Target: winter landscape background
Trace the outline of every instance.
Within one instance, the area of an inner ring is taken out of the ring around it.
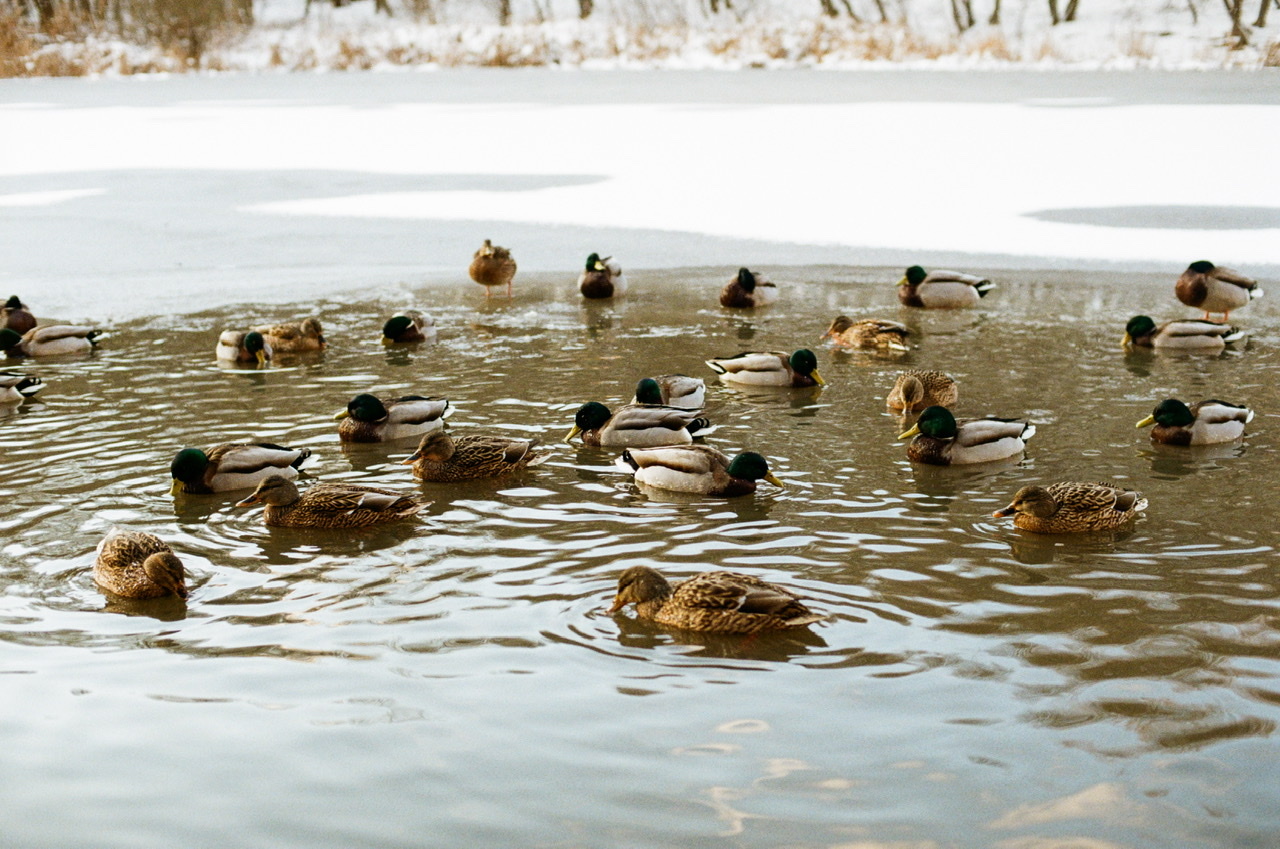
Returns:
[[[344,70],[400,67],[769,68],[937,67],[968,68],[1027,66],[1042,68],[1255,68],[1280,66],[1280,24],[1272,13],[1277,0],[361,0],[257,0],[9,0],[0,10],[0,76],[126,74],[196,70]]]

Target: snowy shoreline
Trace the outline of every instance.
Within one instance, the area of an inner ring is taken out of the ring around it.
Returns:
[[[708,15],[700,5],[669,0],[669,6],[605,6],[589,21],[578,18],[549,0],[502,26],[494,22],[489,5],[456,0],[449,20],[414,12],[408,0],[391,16],[375,13],[372,2],[336,6],[318,3],[305,11],[301,0],[259,0],[251,26],[212,30],[194,53],[180,44],[158,44],[125,37],[101,26],[52,36],[36,32],[28,39],[25,59],[0,64],[0,76],[107,76],[201,71],[308,72],[479,67],[555,67],[593,69],[711,70],[820,68],[842,70],[930,69],[963,71],[983,69],[1195,70],[1280,68],[1280,12],[1267,28],[1252,28],[1248,44],[1240,45],[1222,8],[1205,1],[1180,6],[1105,0],[1086,2],[1078,20],[1052,25],[1044,2],[1006,0],[999,24],[989,23],[991,6],[976,2],[977,22],[960,33],[942,4],[925,5],[899,0],[882,23],[864,13],[858,20],[814,14],[817,4],[760,2],[735,15]]]

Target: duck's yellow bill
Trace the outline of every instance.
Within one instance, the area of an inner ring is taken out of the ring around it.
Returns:
[[[785,484],[771,472],[765,475],[763,479],[768,482],[780,488],[785,488]]]
[[[340,420],[349,416],[349,412],[345,409],[332,416],[334,420]]]
[[[579,435],[582,431],[580,427],[575,424],[563,439],[564,443],[569,443],[575,436]]]
[[[909,279],[905,276],[898,281],[897,286],[904,286],[909,285]]]
[[[918,435],[920,432],[918,425],[916,425],[896,438],[900,440]]]
[[[255,356],[260,367],[267,363],[267,357],[265,351],[259,350],[255,352]]]
[[[823,386],[827,385],[826,381],[821,377],[817,370],[814,370],[811,374],[811,376],[818,386]]]
[[[169,493],[172,496],[179,496],[182,492],[182,482],[175,478],[173,478]]]
[[[1122,347],[1127,348],[1131,346],[1132,342],[1132,338],[1130,334],[1126,333],[1122,339]]]
[[[1135,424],[1135,428],[1141,428],[1153,425],[1155,422],[1154,415],[1150,415]]]

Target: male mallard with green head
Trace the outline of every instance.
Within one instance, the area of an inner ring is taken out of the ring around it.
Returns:
[[[720,304],[725,307],[736,308],[750,308],[767,306],[776,302],[778,298],[778,288],[762,274],[752,272],[744,267],[724,286],[719,296]]]
[[[344,483],[319,483],[300,493],[292,481],[282,475],[272,475],[261,482],[251,496],[237,503],[239,507],[264,504],[264,521],[268,526],[343,529],[366,527],[408,518],[418,513],[422,505],[411,496],[380,488]]]
[[[414,310],[408,310],[403,313],[394,316],[383,325],[382,340],[384,344],[414,344],[436,339],[437,333],[434,319],[430,316]]]
[[[856,321],[841,314],[834,319],[822,338],[829,338],[838,346],[865,349],[884,349],[897,352],[904,352],[908,350],[907,338],[912,334],[907,327],[897,322],[883,319],[865,319]]]
[[[1151,435],[1153,441],[1165,444],[1183,446],[1213,444],[1234,441],[1243,435],[1246,424],[1252,420],[1254,413],[1249,408],[1213,399],[1205,400],[1189,406],[1177,399],[1166,399],[1159,404],[1151,414],[1137,423],[1136,427],[1141,428],[1154,425]]]
[[[1229,268],[1217,266],[1205,259],[1191,263],[1175,283],[1175,293],[1178,300],[1189,306],[1204,310],[1204,319],[1208,320],[1211,313],[1222,313],[1224,322],[1228,320],[1231,311],[1244,307],[1253,299],[1261,296],[1263,292],[1257,281]]]
[[[99,543],[93,567],[93,579],[103,588],[118,596],[134,599],[149,599],[172,595],[185,599],[188,595],[183,564],[168,545],[152,534],[113,528]]]
[[[352,398],[345,410],[336,414],[335,418],[341,420],[338,430],[340,441],[351,443],[371,443],[418,437],[444,426],[444,419],[451,411],[448,400],[412,395],[385,402],[370,393],[361,393]]]
[[[273,474],[296,478],[298,468],[313,454],[310,448],[295,449],[270,443],[224,443],[205,449],[185,448],[177,452],[171,464],[171,494],[187,493],[204,494],[256,487],[263,480]]]
[[[541,443],[538,438],[519,438],[488,435],[463,435],[454,437],[442,429],[428,434],[423,437],[416,452],[401,463],[413,466],[413,474],[417,479],[428,482],[450,482],[498,477],[516,472],[543,461],[548,455],[539,455],[533,450]]]
[[[632,473],[638,483],[667,490],[720,497],[735,497],[755,492],[760,479],[779,487],[785,485],[770,472],[767,460],[761,455],[753,452],[744,452],[732,458],[713,447],[704,445],[674,445],[654,448],[627,448],[617,462],[619,468]]]
[[[270,348],[276,353],[306,353],[320,351],[327,347],[321,324],[317,318],[310,317],[300,321],[258,326],[252,329],[261,334]]]
[[[1246,334],[1240,329],[1224,324],[1199,319],[1170,321],[1158,326],[1149,316],[1139,315],[1128,320],[1122,343],[1123,347],[1135,346],[1170,349],[1219,350],[1229,344],[1245,338]]]
[[[576,436],[580,436],[584,444],[602,447],[651,447],[691,443],[694,433],[709,432],[710,424],[706,419],[698,417],[697,410],[643,404],[623,406],[615,414],[599,402],[587,402],[576,411],[574,425],[563,440],[568,443]]]
[[[37,320],[26,305],[22,303],[17,295],[12,295],[0,309],[0,328],[7,328],[20,335],[25,334],[37,326]]]
[[[95,339],[102,332],[89,326],[59,325],[44,325],[32,329],[21,335],[8,328],[0,329],[0,350],[10,357],[43,357],[87,353],[92,351],[96,345]]]
[[[729,357],[724,357],[707,360],[706,364],[726,382],[752,386],[770,386],[800,388],[825,385],[825,380],[818,374],[816,357],[810,349],[800,349],[789,355],[783,352],[745,352]]]
[[[644,566],[632,566],[620,575],[617,591],[609,612],[615,613],[634,603],[638,617],[672,627],[694,631],[746,634],[808,626],[827,618],[815,613],[802,603],[793,591],[748,575],[722,571],[702,573],[672,586],[657,570]]]
[[[626,289],[626,282],[621,265],[610,257],[601,258],[597,253],[591,253],[587,258],[585,266],[578,279],[579,290],[583,296],[589,299],[605,299],[624,294]]]
[[[900,374],[886,399],[886,406],[894,410],[904,412],[914,412],[930,406],[953,407],[958,403],[958,386],[950,376],[940,371],[926,370],[910,370]]]
[[[1110,530],[1126,524],[1149,505],[1141,493],[1103,483],[1081,482],[1058,482],[1044,486],[1034,485],[1021,488],[1008,506],[993,513],[995,517],[1014,516],[1014,525],[1024,530],[1041,533],[1066,533]]]
[[[238,331],[228,330],[221,333],[215,350],[216,359],[228,362],[247,363],[263,366],[272,359],[273,349],[262,333],[257,331]]]
[[[936,270],[928,272],[918,264],[907,268],[897,285],[898,298],[905,306],[927,308],[964,308],[974,306],[994,288],[994,284],[988,279],[956,271]]]
[[[632,403],[672,406],[688,409],[701,409],[705,404],[706,387],[702,379],[679,374],[670,374],[651,378],[643,378],[638,382]]]
[[[473,281],[485,287],[486,299],[490,297],[492,288],[505,286],[508,298],[512,298],[512,282],[517,269],[516,262],[507,248],[493,245],[490,239],[485,239],[481,248],[476,251],[469,267],[469,273]]]
[[[1020,455],[1024,451],[1026,443],[1036,432],[1035,425],[1018,420],[989,417],[958,422],[950,411],[940,406],[932,406],[924,409],[914,427],[899,435],[899,439],[914,437],[908,447],[907,453],[910,460],[937,465],[952,465],[990,462]]]

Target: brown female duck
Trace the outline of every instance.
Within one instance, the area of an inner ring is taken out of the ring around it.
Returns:
[[[703,573],[672,586],[658,571],[645,566],[632,566],[620,575],[616,596],[608,612],[614,613],[633,603],[639,617],[684,630],[745,634],[807,626],[826,619],[805,606],[791,590],[748,575],[720,571]]]

